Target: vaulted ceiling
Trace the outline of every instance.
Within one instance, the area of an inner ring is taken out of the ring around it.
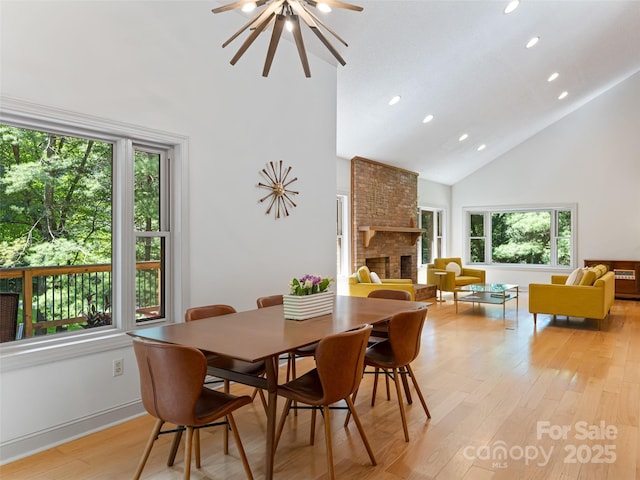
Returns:
[[[519,7],[509,15],[503,12],[509,0],[437,1],[372,0],[352,2],[365,7],[361,13],[335,9],[325,21],[350,45],[339,49],[348,64],[338,67],[337,136],[337,155],[348,159],[361,156],[418,172],[424,178],[446,184],[453,184],[493,160],[640,70],[640,2],[620,0],[586,1],[521,0]],[[531,48],[524,47],[532,37],[539,37],[539,43]],[[402,98],[391,107],[388,101],[397,94]],[[558,72],[557,80],[548,81],[549,75]],[[426,115],[433,115],[433,120],[423,124]],[[568,95],[563,99],[557,98],[564,90]],[[311,35],[306,43],[318,42]]]

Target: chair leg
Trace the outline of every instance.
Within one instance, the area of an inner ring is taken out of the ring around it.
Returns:
[[[396,388],[396,392],[402,421],[405,440],[407,443],[409,440],[408,429],[407,424],[406,417],[400,384],[401,383],[399,377],[398,369],[394,368],[393,371],[393,377]]]
[[[407,365],[406,367],[410,376],[412,380],[412,382],[416,391],[427,416],[430,420],[431,416],[427,406],[421,391],[415,378],[415,376],[412,369],[410,365]]]
[[[173,466],[178,449],[182,438],[183,430],[181,429],[175,433],[174,437],[167,462],[167,466]]]
[[[278,443],[283,430],[286,419],[290,409],[292,403],[292,399],[287,399],[283,411],[280,421],[276,431],[274,442],[274,455],[277,448]]]
[[[346,397],[345,400],[349,408],[349,413],[353,413],[354,422],[355,422],[359,432],[364,445],[366,449],[370,459],[373,466],[377,466],[377,463],[370,445],[363,428],[358,414],[356,410],[353,402],[350,397]]]
[[[374,383],[372,391],[371,407],[375,406],[375,399],[377,391],[378,378],[379,370],[381,370],[377,367],[375,367],[374,378]]]
[[[412,399],[407,378],[408,372],[405,372],[404,367],[401,367],[399,370],[400,375],[403,383],[404,389],[408,404],[412,404]]]
[[[324,405],[323,408],[324,415],[325,435],[326,450],[328,471],[330,480],[335,480],[335,476],[333,460],[332,439],[331,425],[330,418],[330,410],[328,405]]]
[[[141,458],[134,476],[134,480],[138,480],[141,475],[150,453],[154,443],[160,431],[164,421],[160,419],[156,419],[156,421],[147,442],[142,458]]]
[[[350,408],[347,412],[344,423],[344,427],[346,428],[347,427],[350,420],[351,414],[351,410]],[[357,396],[358,390],[357,390],[352,394],[351,399],[351,401],[354,405]]]
[[[245,472],[248,480],[253,480],[253,478],[249,463],[248,462],[245,451],[242,444],[236,424],[232,414],[228,414],[228,418],[232,433],[234,437],[237,448],[242,461]]]
[[[193,427],[186,427],[185,452],[184,458],[185,458],[184,476],[184,480],[190,480],[191,459],[192,447],[193,443],[194,429]]]
[[[315,436],[316,416],[316,408],[312,408],[311,411],[311,416],[310,437],[310,445],[314,445],[315,441]]]
[[[200,430],[198,429],[194,429],[194,445],[196,468],[200,469],[201,467],[200,450]]]
[[[268,412],[268,408],[266,400],[262,389],[256,388],[257,391],[264,409],[266,414]]]
[[[228,435],[229,431],[228,424],[228,417],[225,417],[225,422],[226,420],[227,424],[224,428],[223,435],[223,446],[224,446],[223,450],[225,455],[229,455],[229,439]],[[230,381],[228,380],[224,380],[224,393],[229,394],[230,392]]]

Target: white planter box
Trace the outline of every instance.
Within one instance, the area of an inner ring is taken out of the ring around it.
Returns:
[[[303,320],[332,313],[335,297],[335,293],[331,292],[316,293],[318,294],[300,296],[283,294],[284,315],[285,319],[299,320]]]

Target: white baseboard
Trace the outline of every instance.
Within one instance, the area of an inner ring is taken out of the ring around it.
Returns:
[[[80,419],[26,435],[0,444],[0,466],[56,446],[104,429],[139,416],[146,412],[140,400],[122,405]]]

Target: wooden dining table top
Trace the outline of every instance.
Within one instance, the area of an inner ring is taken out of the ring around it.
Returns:
[[[356,297],[337,295],[332,314],[300,321],[285,319],[282,305],[273,306],[202,319],[186,323],[178,323],[141,329],[129,333],[133,336],[169,343],[184,345],[249,362],[257,362],[316,342],[328,335],[354,329],[366,324],[374,324],[386,321],[397,313],[403,311],[427,308],[428,304],[423,302]]]

